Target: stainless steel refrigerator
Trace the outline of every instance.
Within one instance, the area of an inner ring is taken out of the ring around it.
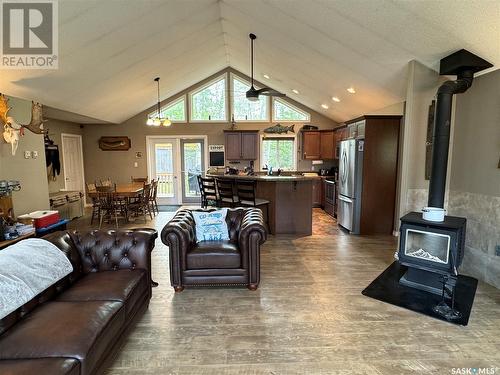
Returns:
[[[338,199],[338,205],[337,216],[338,224],[353,234],[359,234],[360,229],[361,204],[363,159],[364,143],[364,139],[350,139],[340,142],[339,160]]]

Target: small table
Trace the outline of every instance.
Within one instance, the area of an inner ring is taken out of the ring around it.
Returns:
[[[14,239],[7,240],[3,241],[0,241],[0,249],[3,249],[13,244],[25,239],[35,237],[36,233],[34,230],[33,232],[22,235]]]

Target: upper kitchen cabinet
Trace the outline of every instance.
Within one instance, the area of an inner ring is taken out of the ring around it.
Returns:
[[[226,160],[254,160],[258,159],[258,131],[225,131],[225,146]]]
[[[335,155],[335,149],[336,145],[335,141],[334,132],[333,130],[327,130],[325,131],[321,131],[320,144],[320,158],[323,160],[329,160],[334,159]]]
[[[310,160],[316,160],[320,159],[321,149],[321,135],[320,131],[303,131],[302,134],[303,159]]]
[[[334,159],[335,154],[334,130],[319,130],[317,131],[302,131],[302,139],[303,159],[308,160],[327,160]]]

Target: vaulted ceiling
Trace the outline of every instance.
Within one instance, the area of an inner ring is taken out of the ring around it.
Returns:
[[[414,59],[436,70],[441,58],[461,48],[468,49],[500,67],[500,2],[483,0],[456,1],[324,0],[148,0],[59,0],[59,70],[0,70],[0,91],[10,95],[39,101],[49,106],[107,122],[122,122],[154,104],[156,95],[153,77],[161,76],[162,100],[228,66],[249,75],[249,32],[257,33],[256,50],[256,75],[257,79],[337,121],[341,121],[404,100],[407,62]],[[345,90],[352,85],[357,94],[350,94]],[[341,102],[332,102],[332,96],[337,96]],[[322,109],[321,104],[328,104],[329,110]],[[266,73],[271,79],[262,78]]]

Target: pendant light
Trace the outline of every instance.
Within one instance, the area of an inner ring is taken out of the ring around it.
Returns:
[[[159,85],[160,77],[157,77],[153,80],[157,82],[157,100],[158,98],[157,107],[157,112],[156,116],[152,118],[150,116],[148,119],[146,123],[147,125],[152,126],[163,126],[167,127],[171,125],[173,123],[168,118],[164,117],[161,116],[160,97],[160,87]]]

